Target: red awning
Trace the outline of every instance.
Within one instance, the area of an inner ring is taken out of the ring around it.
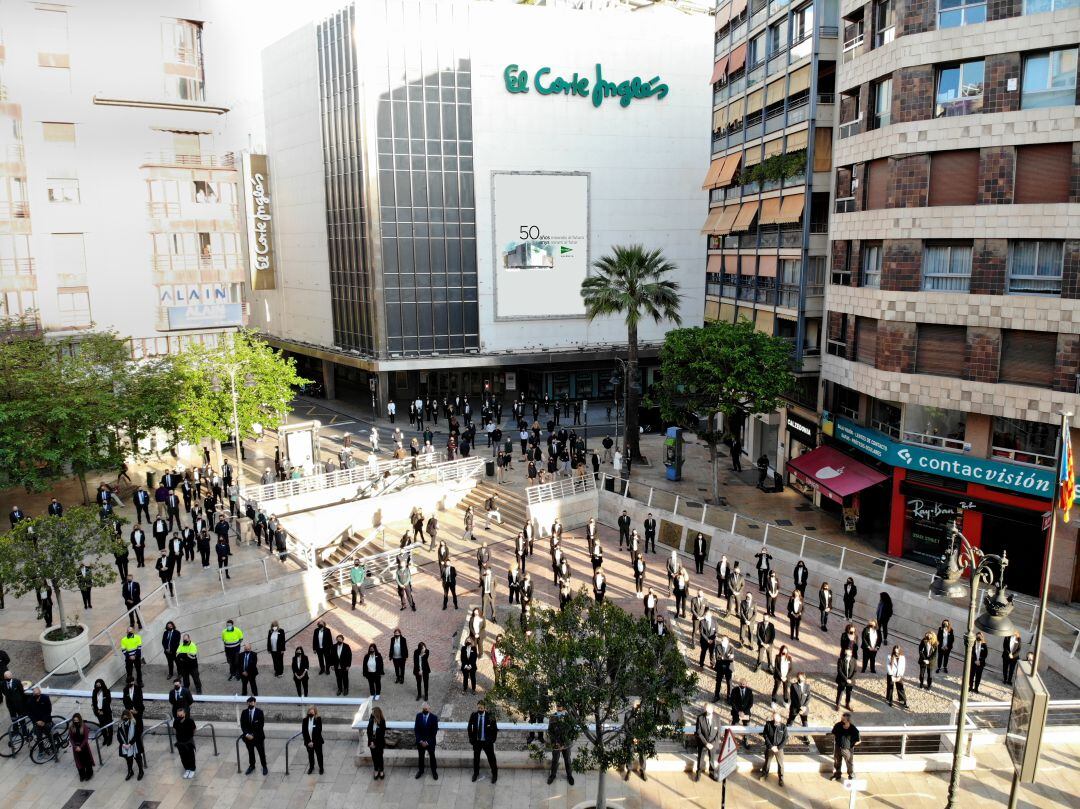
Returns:
[[[810,479],[820,487],[839,497],[843,498],[886,480],[888,476],[880,473],[872,468],[829,446],[821,446],[787,463],[787,467]]]

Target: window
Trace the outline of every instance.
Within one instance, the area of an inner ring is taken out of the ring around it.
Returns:
[[[77,178],[47,178],[46,184],[48,199],[50,203],[80,203],[79,182]]]
[[[921,373],[961,378],[965,363],[966,339],[966,327],[921,323],[917,325],[917,340],[915,366],[916,373]],[[910,421],[907,427],[923,433],[930,431],[924,429],[922,424],[913,427]]]
[[[29,237],[25,235],[0,235],[0,274],[8,275],[32,273],[34,266],[30,251]]]
[[[768,32],[768,51],[770,56],[785,50],[787,46],[787,22],[784,20],[769,27]]]
[[[1008,292],[1014,294],[1059,295],[1061,291],[1063,260],[1062,241],[1052,241],[1020,240],[1010,242],[1008,260]]]
[[[1028,55],[1024,58],[1021,108],[1026,109],[1057,106],[1071,106],[1075,104],[1078,52],[1077,48],[1064,49]]]
[[[202,26],[200,22],[185,20],[169,20],[162,23],[162,41],[166,97],[174,99],[196,101],[204,101],[204,77],[202,43]]]
[[[73,328],[86,327],[91,325],[91,317],[88,287],[79,288],[59,288],[57,292],[57,302],[59,313],[59,323],[62,327]]]
[[[0,318],[11,319],[26,317],[36,321],[34,314],[37,310],[36,295],[35,291],[7,291],[0,293]]]
[[[893,41],[895,33],[895,27],[896,17],[894,0],[878,0],[874,5],[874,48],[880,47]]]
[[[1080,0],[1024,0],[1023,7],[1023,15],[1048,12],[1063,9],[1080,7]]]
[[[972,260],[972,246],[968,244],[942,244],[940,245],[929,245],[924,249],[923,264],[923,289],[934,291],[969,291]]]
[[[877,336],[878,321],[874,318],[862,317],[856,317],[856,361],[872,366],[876,366]]]
[[[947,28],[986,22],[986,0],[939,0],[938,28]]]
[[[747,70],[750,70],[764,60],[766,53],[766,47],[765,34],[763,33],[750,40],[747,55]]]
[[[981,111],[982,105],[984,74],[984,60],[977,60],[956,65],[940,68],[938,72],[935,117],[967,115]]]
[[[42,122],[42,131],[43,139],[48,143],[74,145],[76,141],[75,124],[62,122]]]
[[[36,36],[39,65],[44,66],[43,59],[68,54],[69,50],[68,39],[68,16],[65,10],[53,8],[39,8],[34,9],[33,30]]]
[[[889,125],[891,118],[892,88],[892,77],[880,80],[872,85],[873,103],[873,111],[870,124],[872,129],[877,129]]]
[[[86,266],[84,234],[80,233],[52,233],[51,237],[53,265],[60,287],[86,285]]]
[[[1024,420],[995,417],[992,424],[993,442],[992,454],[996,457],[1004,457],[1018,462],[1048,466],[1054,466],[1059,430],[1057,425],[1034,422]]]
[[[812,35],[813,23],[814,20],[813,3],[804,6],[798,9],[794,12],[792,37],[792,42],[798,42]]]
[[[904,438],[906,442],[932,445],[948,449],[963,450],[968,414],[964,411],[933,407],[914,404],[909,404],[905,410],[904,419],[905,425]],[[961,347],[960,354],[962,359],[963,351]]]
[[[1002,340],[999,381],[1009,383],[1042,387],[1053,387],[1057,349],[1057,334],[1053,332],[1045,332],[1010,330],[1003,330]]]
[[[929,171],[929,184],[926,204],[930,206],[955,206],[976,205],[978,201],[978,184],[980,153],[975,149],[938,151],[931,153]]]
[[[880,288],[883,249],[880,243],[868,244],[864,243],[862,247],[862,260],[861,287]]]
[[[1070,202],[1070,184],[1073,144],[1069,141],[1026,145],[1016,147],[1016,158],[1014,192],[1015,204],[1064,203]]]

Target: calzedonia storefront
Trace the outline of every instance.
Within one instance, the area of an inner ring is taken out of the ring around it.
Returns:
[[[911,559],[934,566],[948,547],[948,525],[953,519],[972,545],[990,554],[1006,552],[1010,561],[1007,581],[1011,590],[1037,595],[1042,577],[1054,484],[1053,469],[1021,465],[896,442],[889,436],[827,412],[823,414],[822,432],[839,444],[892,467],[888,554]]]

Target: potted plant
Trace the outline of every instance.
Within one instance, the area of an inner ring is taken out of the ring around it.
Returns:
[[[121,550],[123,543],[114,533],[112,521],[102,521],[93,507],[74,507],[64,511],[62,516],[45,516],[23,520],[0,538],[0,578],[16,597],[36,592],[45,585],[50,590],[57,612],[58,624],[41,633],[40,639],[46,672],[69,673],[90,662],[88,627],[78,622],[78,616],[65,611],[63,591],[79,589],[79,569],[85,561],[90,569],[90,581],[95,588],[114,582],[117,575],[112,563],[112,555]]]

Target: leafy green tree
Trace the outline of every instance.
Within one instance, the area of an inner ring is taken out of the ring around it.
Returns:
[[[667,260],[660,249],[646,250],[642,245],[614,246],[612,254],[600,258],[594,262],[595,273],[583,280],[581,291],[589,321],[604,315],[622,315],[627,326],[628,342],[626,413],[624,448],[627,459],[640,459],[638,424],[638,407],[641,391],[638,379],[638,326],[643,317],[651,317],[657,324],[666,319],[680,326],[679,303],[680,299],[678,283],[665,277],[677,268]]]
[[[741,319],[737,323],[715,322],[705,326],[673,330],[667,334],[661,350],[661,382],[658,390],[661,409],[665,416],[694,431],[708,445],[712,464],[712,487],[714,503],[718,498],[718,447],[725,435],[715,427],[715,414],[722,413],[729,424],[742,421],[750,414],[772,411],[780,405],[782,396],[794,383],[791,367],[791,349],[786,340],[757,331],[749,321]],[[695,413],[707,417],[707,426],[703,429],[692,421]]]
[[[36,591],[44,581],[52,590],[58,612],[60,626],[50,639],[61,640],[76,635],[64,607],[63,591],[79,589],[79,568],[85,560],[91,570],[91,581],[94,586],[104,586],[116,580],[117,574],[110,560],[113,553],[119,552],[124,543],[114,534],[112,521],[102,521],[93,507],[77,506],[65,510],[62,516],[46,516],[25,519],[0,537],[0,575],[16,597]]]
[[[276,429],[283,422],[296,389],[309,382],[297,374],[295,360],[286,357],[250,332],[240,331],[215,348],[193,345],[177,357],[180,393],[177,411],[177,424],[180,434],[192,441],[207,439],[222,442],[233,434],[233,408],[232,389],[235,382],[237,421],[241,437],[251,433],[254,424]]]
[[[74,472],[82,485],[84,502],[89,501],[85,476],[92,470],[117,468],[126,457],[139,457],[139,439],[157,428],[167,428],[173,419],[176,386],[168,360],[133,361],[128,342],[112,332],[93,332],[58,338],[27,330],[13,330],[0,344],[0,469],[4,470],[10,483],[23,485],[29,490],[42,490],[50,481]]]
[[[488,694],[489,701],[523,716],[545,716],[557,702],[566,711],[565,726],[568,743],[575,743],[574,770],[599,769],[596,807],[606,808],[606,771],[610,768],[627,767],[638,751],[652,756],[657,740],[681,736],[681,710],[696,694],[696,676],[688,670],[682,654],[672,636],[658,637],[645,617],[635,617],[611,602],[597,603],[582,589],[563,610],[537,609],[523,631],[515,621],[504,632],[502,648],[514,663]],[[631,706],[640,699],[641,708],[626,722]]]

